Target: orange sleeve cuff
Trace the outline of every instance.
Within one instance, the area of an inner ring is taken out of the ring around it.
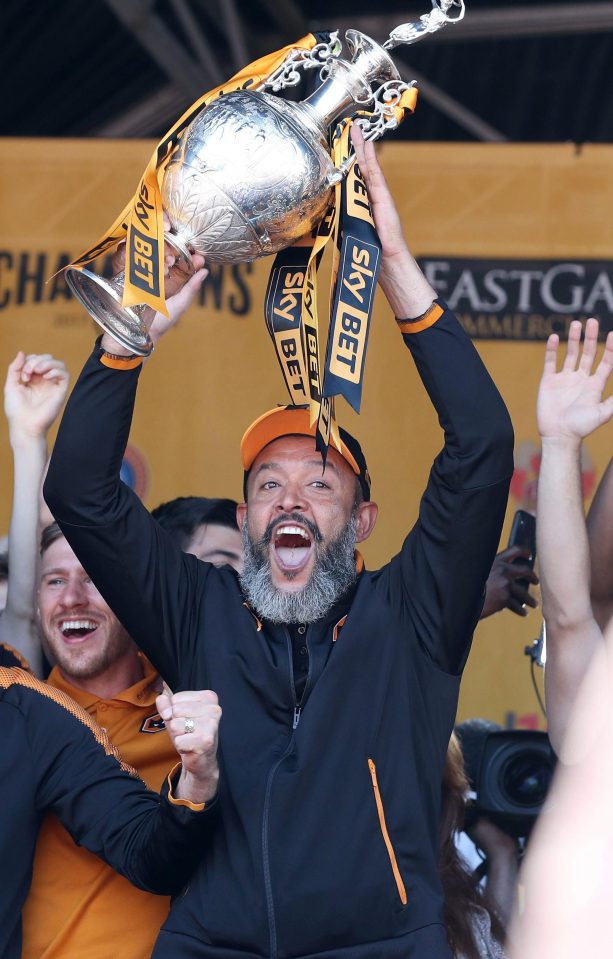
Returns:
[[[444,310],[438,303],[434,302],[426,312],[425,314],[413,320],[397,320],[400,331],[404,334],[412,334],[420,332],[434,325],[443,314]]]
[[[142,364],[143,358],[139,356],[135,357],[127,357],[123,358],[117,357],[111,357],[103,352],[100,356],[100,360],[101,364],[109,368],[117,370],[131,370],[136,368]]]
[[[167,779],[168,789],[168,794],[167,798],[171,805],[186,807],[195,812],[203,811],[206,807],[206,803],[194,803],[188,800],[178,798],[173,795],[173,780],[181,768],[181,763],[177,763],[170,772]]]

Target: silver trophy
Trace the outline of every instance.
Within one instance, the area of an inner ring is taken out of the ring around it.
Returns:
[[[334,166],[328,144],[328,133],[338,121],[364,111],[370,116],[358,120],[366,139],[376,139],[397,125],[394,112],[404,91],[415,84],[403,82],[387,50],[401,44],[409,44],[464,16],[464,0],[432,0],[432,11],[416,22],[399,25],[382,46],[357,30],[348,30],[345,36],[352,60],[341,59],[342,46],[337,35],[308,51],[295,49],[259,89],[240,90],[220,96],[202,109],[186,129],[162,177],[163,208],[171,226],[164,238],[178,259],[176,269],[189,277],[191,253],[201,253],[208,262],[234,263],[248,261],[279,252],[312,230],[326,213],[334,185],[344,177],[353,157],[339,169]],[[122,307],[123,273],[108,281],[88,270],[69,267],[65,272],[68,286],[92,316],[117,341],[138,355],[148,355],[152,347],[147,331],[154,313],[149,306]],[[274,95],[300,81],[300,71],[319,67],[322,84],[307,98],[297,104]]]

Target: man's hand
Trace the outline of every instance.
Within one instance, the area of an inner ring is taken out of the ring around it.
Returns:
[[[384,260],[405,254],[406,244],[400,219],[393,199],[376,155],[375,144],[371,141],[365,141],[360,127],[353,123],[350,134],[358,165],[366,186],[376,227],[382,246],[382,253]]]
[[[164,692],[156,699],[156,705],[181,760],[183,769],[177,791],[177,796],[198,803],[211,801],[217,791],[219,772],[217,757],[218,733],[221,711],[216,694],[212,690],[184,691],[174,694],[164,684]]]
[[[495,558],[486,585],[485,601],[480,619],[483,619],[506,608],[518,615],[525,617],[528,613],[527,607],[537,608],[538,601],[532,596],[524,581],[538,586],[538,578],[528,564],[514,561],[523,558],[528,559],[530,554],[528,549],[517,546],[511,546],[498,554]]]
[[[603,401],[602,396],[609,376],[613,368],[613,331],[608,334],[603,356],[595,371],[592,371],[598,344],[598,320],[587,319],[583,350],[580,357],[581,321],[573,321],[570,325],[567,352],[561,371],[557,373],[559,338],[556,333],[550,336],[547,343],[543,375],[540,383],[537,402],[537,416],[539,432],[544,441],[562,441],[579,445],[581,440],[613,416],[613,397]]]
[[[192,266],[195,272],[190,276],[184,264],[177,262],[174,252],[166,245],[165,250],[165,281],[164,288],[169,316],[148,309],[148,315],[154,315],[148,330],[154,346],[172,327],[176,326],[191,304],[204,280],[208,275],[208,270],[204,268],[204,257],[199,254],[192,254],[191,258]],[[118,245],[113,258],[113,270],[116,274],[125,268],[125,240]],[[123,348],[107,334],[103,334],[102,347],[110,352],[128,354],[129,350]],[[165,215],[164,223],[166,231],[171,226]]]
[[[59,413],[64,403],[68,389],[69,375],[63,362],[55,359],[48,354],[39,355],[35,354],[25,355],[21,350],[8,368],[4,391],[4,407],[9,426],[11,442],[18,442],[22,440],[46,440],[47,432]]]
[[[400,319],[414,318],[425,312],[436,297],[436,292],[426,279],[409,251],[405,240],[399,215],[377,158],[373,141],[364,141],[362,133],[357,125],[353,123],[350,133],[360,171],[366,186],[376,228],[382,247],[381,268],[379,278],[379,283],[396,317]]]

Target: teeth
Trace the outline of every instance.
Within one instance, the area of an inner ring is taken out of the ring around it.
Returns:
[[[92,630],[97,628],[98,624],[90,620],[72,620],[70,621],[63,621],[60,625],[61,631],[65,633],[70,630],[88,629]]]
[[[302,528],[295,526],[284,526],[278,527],[275,533],[276,537],[283,535],[299,535],[303,538],[308,541],[310,537]]]

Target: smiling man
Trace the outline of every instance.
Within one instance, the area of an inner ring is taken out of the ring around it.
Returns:
[[[205,684],[217,693],[224,712],[219,737],[219,819],[190,888],[174,904],[152,954],[159,959],[450,959],[437,866],[442,772],[454,720],[461,677],[499,538],[513,465],[511,425],[503,403],[469,339],[422,274],[406,247],[400,222],[373,150],[356,135],[354,142],[382,245],[381,285],[445,433],[445,445],[433,466],[416,522],[398,555],[379,571],[366,571],[354,547],[369,536],[377,517],[364,456],[356,439],[343,432],[340,451],[331,446],[325,471],[304,409],[280,407],[263,415],[246,432],[241,445],[246,500],[237,511],[246,549],[242,575],[182,553],[118,477],[128,435],[141,364],[103,335],[67,403],[44,493],[64,532],[110,605],[174,690]]]
[[[245,472],[244,491],[246,502],[238,506],[237,514],[243,535],[245,555],[241,584],[247,598],[258,614],[275,623],[311,623],[326,615],[337,599],[346,593],[356,578],[355,545],[368,537],[376,520],[377,508],[370,500],[370,483],[364,457],[357,441],[341,428],[341,451],[330,448],[324,474],[320,454],[315,452],[309,411],[306,407],[277,407],[256,420],[243,437],[241,452]]]
[[[55,665],[46,682],[78,703],[102,726],[115,746],[151,788],[159,791],[175,759],[175,750],[156,708],[156,697],[161,691],[161,681],[98,591],[56,524],[44,529],[41,540],[41,571],[38,597],[40,625],[45,649]],[[168,911],[170,899],[141,892],[92,853],[76,846],[56,815],[50,813],[44,820],[37,843],[32,884],[23,917],[23,959],[79,959],[87,955],[121,955],[123,959],[140,959],[149,952]]]

